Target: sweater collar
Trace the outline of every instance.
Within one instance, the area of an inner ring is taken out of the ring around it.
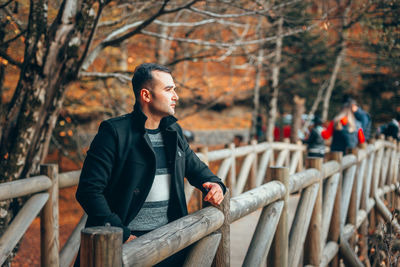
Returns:
[[[132,113],[134,118],[136,119],[137,123],[135,123],[135,126],[142,130],[144,133],[145,129],[145,123],[147,119],[147,117],[143,112],[141,107],[139,103],[135,103],[133,112]],[[159,126],[160,130],[164,130],[170,126],[178,120],[173,116],[171,115],[163,118],[162,119]]]

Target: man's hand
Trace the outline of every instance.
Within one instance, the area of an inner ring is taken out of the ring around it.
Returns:
[[[132,235],[128,236],[130,237],[124,242],[127,243],[137,238],[136,236]]]
[[[207,182],[202,185],[202,186],[207,189],[209,190],[208,194],[205,196],[204,201],[207,201],[213,205],[219,205],[222,201],[224,197],[222,189],[220,185],[216,183],[208,182]]]

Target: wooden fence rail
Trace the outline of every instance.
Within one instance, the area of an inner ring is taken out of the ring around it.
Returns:
[[[394,193],[399,186],[399,148],[395,142],[379,140],[363,149],[355,150],[343,158],[337,153],[328,154],[324,163],[315,159],[307,159],[307,169],[303,170],[303,156],[305,149],[303,145],[284,143],[253,143],[249,146],[235,147],[231,144],[228,148],[209,152],[205,149],[197,155],[213,168],[218,167],[217,174],[228,184],[232,198],[228,195],[220,209],[213,207],[207,207],[140,237],[121,247],[122,265],[127,266],[150,266],[191,245],[185,266],[210,266],[212,258],[216,255],[215,266],[229,266],[230,244],[229,240],[230,224],[235,221],[257,210],[262,209],[258,223],[246,255],[243,266],[260,266],[268,261],[270,266],[294,266],[308,264],[325,266],[330,262],[339,267],[338,253],[339,249],[345,262],[352,266],[362,265],[353,249],[356,245],[354,237],[356,232],[364,233],[363,242],[359,242],[360,254],[367,260],[367,239],[368,228],[372,230],[380,219],[391,223],[396,231],[400,232],[400,226],[383,202],[388,201],[393,205],[398,203],[398,198]],[[41,211],[42,242],[42,266],[70,266],[77,252],[80,239],[80,232],[86,220],[85,214],[60,252],[58,237],[58,189],[76,185],[79,180],[80,171],[58,174],[55,166],[42,167],[42,175],[17,181],[0,184],[0,201],[23,196],[32,195],[29,200],[0,239],[0,263],[2,263],[23,235],[36,215]],[[288,221],[288,198],[295,194],[301,195],[292,222]],[[185,192],[188,202],[194,189],[186,183]]]

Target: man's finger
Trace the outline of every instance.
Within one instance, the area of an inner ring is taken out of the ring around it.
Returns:
[[[205,201],[207,201],[217,193],[218,191],[215,186],[212,186],[205,198]]]
[[[218,205],[218,204],[222,202],[223,198],[222,194],[221,194],[218,189],[212,197],[209,197],[211,198],[207,201],[212,202]]]

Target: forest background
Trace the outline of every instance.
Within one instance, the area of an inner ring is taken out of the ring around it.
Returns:
[[[246,129],[254,137],[257,116],[261,115],[266,125],[266,140],[272,140],[274,126],[284,114],[321,114],[323,120],[331,119],[341,106],[343,96],[350,94],[371,114],[375,126],[388,121],[399,113],[400,71],[399,34],[400,0],[343,0],[321,1],[280,0],[272,1],[218,0],[194,1],[172,0],[155,1],[65,0],[0,0],[0,178],[2,182],[23,178],[37,173],[39,164],[49,159],[48,154],[55,149],[69,158],[79,168],[87,148],[78,137],[87,132],[95,132],[100,120],[130,112],[134,103],[130,80],[135,66],[144,62],[158,62],[172,69],[180,98],[177,115],[182,126],[189,130]],[[7,226],[18,209],[20,203],[5,201],[0,204],[0,233]],[[297,121],[293,120],[293,129],[302,127]]]

